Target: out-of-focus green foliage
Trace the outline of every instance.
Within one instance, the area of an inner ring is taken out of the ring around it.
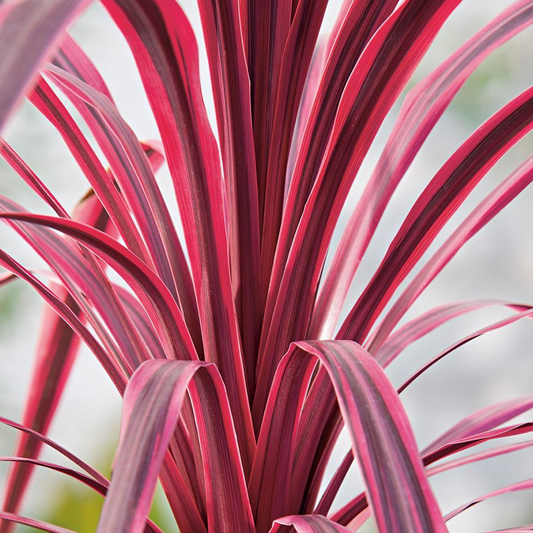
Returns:
[[[91,489],[71,480],[64,480],[62,484],[58,486],[56,495],[53,500],[53,507],[49,508],[44,518],[48,522],[53,523],[80,533],[95,533],[103,501],[102,497]],[[150,518],[167,533],[174,533],[179,532],[164,499],[164,493],[159,485],[156,492]],[[110,478],[110,467],[100,469],[106,476]],[[108,466],[112,461],[112,453],[108,453]],[[20,532],[29,533],[30,528],[22,528]]]

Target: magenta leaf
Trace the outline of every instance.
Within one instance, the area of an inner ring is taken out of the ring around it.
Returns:
[[[314,186],[301,218],[296,222],[297,228],[294,239],[290,239],[290,226],[293,222],[289,215],[283,220],[271,278],[259,355],[258,385],[254,399],[254,420],[260,420],[277,364],[293,340],[305,338],[320,275],[333,231],[350,186],[382,122],[440,27],[458,4],[460,0],[440,0],[433,2],[412,0],[403,3],[379,29],[366,47],[344,90],[329,143]]]
[[[49,0],[45,2],[36,2],[32,0],[19,1],[0,4],[0,49],[4,51],[0,67],[0,78],[2,82],[0,93],[0,130],[2,130],[15,106],[21,99],[24,92],[32,82],[38,70],[44,61],[52,54],[60,39],[63,31],[89,2],[85,0]]]
[[[414,266],[445,224],[473,189],[505,152],[533,128],[533,88],[529,88],[494,115],[477,130],[448,160],[427,186],[415,203],[395,237],[378,269],[344,322],[339,332],[339,338],[364,339],[377,316],[387,303],[398,286]],[[529,163],[524,166],[527,175]]]
[[[294,532],[299,533],[348,533],[350,530],[333,522],[322,516],[318,515],[303,515],[301,516],[290,516],[279,519],[275,521],[270,533],[290,533]]]
[[[184,398],[189,393],[196,417],[206,477],[206,492],[209,530],[222,532],[247,531],[251,533],[255,531],[246,492],[246,486],[230,410],[223,384],[215,367],[207,363],[175,361],[151,361],[141,366],[128,385],[125,397],[121,438],[113,475],[98,527],[98,533],[124,531],[135,533],[143,530],[156,482],[167,448],[180,414]]]
[[[294,432],[301,416],[300,406],[318,358],[332,383],[342,416],[352,440],[353,453],[358,459],[376,520],[381,531],[446,531],[439,510],[424,473],[419,453],[405,413],[397,395],[380,367],[368,353],[355,343],[340,341],[294,343],[280,364],[274,381],[258,443],[258,458],[255,462],[250,481],[250,495],[258,532],[267,531],[272,518],[287,511],[287,495],[290,488],[290,465],[294,459],[296,440],[290,435],[289,428]],[[401,491],[401,498],[396,491]]]
[[[205,359],[218,365],[227,388],[243,457],[245,472],[249,471],[255,446],[246,383],[243,358],[230,271],[224,207],[225,200],[220,164],[219,149],[208,121],[201,93],[196,39],[187,18],[177,3],[172,0],[104,0],[104,4],[123,33],[134,54],[161,136],[175,188],[185,235],[197,300],[201,302],[199,309]]]
[[[22,422],[40,433],[46,434],[55,413],[78,349],[80,339],[70,327],[53,309],[49,308],[43,313],[41,331],[33,374]],[[32,470],[25,465],[14,465],[9,474],[4,500],[3,509],[10,512],[17,512],[31,474]],[[105,230],[109,223],[109,219],[97,197],[89,194],[80,204],[72,216],[77,219],[101,230]],[[14,455],[29,458],[38,457],[41,443],[22,433]],[[83,313],[70,296],[65,288],[52,284],[50,288],[79,318],[82,323],[86,322]]]
[[[445,517],[446,522],[468,509],[488,499],[512,492],[527,490],[533,489],[533,479],[529,479],[524,481],[518,482],[513,484],[491,492],[477,498],[469,502],[449,513]]]
[[[0,128],[4,127],[23,95],[51,124],[91,189],[72,211],[18,153],[17,143],[0,139],[0,155],[54,216],[30,212],[0,194],[0,218],[46,263],[43,270],[28,268],[0,246],[0,287],[20,277],[47,303],[21,424],[0,417],[0,422],[21,431],[16,452],[0,456],[0,463],[10,463],[0,520],[0,533],[9,533],[16,523],[54,533],[69,533],[61,527],[18,515],[32,472],[43,468],[93,488],[104,500],[97,533],[163,533],[148,519],[156,484],[160,483],[180,533],[349,533],[373,518],[380,533],[446,533],[446,520],[491,497],[533,487],[530,479],[481,496],[443,517],[428,477],[531,447],[532,421],[515,421],[533,408],[531,395],[490,405],[437,432],[436,439],[420,452],[402,401],[401,391],[463,345],[533,314],[531,303],[492,298],[440,304],[404,322],[425,290],[469,241],[529,186],[533,178],[532,156],[464,216],[460,207],[501,158],[533,128],[533,87],[502,107],[465,140],[408,205],[408,214],[383,253],[378,267],[337,332],[350,287],[392,197],[427,138],[462,86],[489,55],[533,23],[533,0],[516,0],[403,97],[403,92],[435,38],[463,0],[198,0],[198,34],[177,0],[100,0],[131,52],[157,128],[156,140],[143,143],[120,111],[122,102],[112,94],[97,65],[66,31],[89,0],[0,0]],[[47,437],[79,347],[84,343],[123,398],[123,426],[111,481]],[[505,317],[461,338],[437,355],[431,354],[396,391],[386,374],[407,348],[449,322],[488,307],[509,312]],[[400,111],[392,132],[362,188],[338,248],[333,240],[346,200],[395,108]],[[333,507],[355,461],[365,488],[337,510]],[[43,445],[56,451],[75,465],[39,459]],[[156,173],[166,163],[177,209]],[[343,458],[334,455],[343,429],[352,445]],[[451,222],[455,225],[435,247],[434,242]],[[328,15],[339,12],[329,34]]]
[[[533,19],[533,3],[529,0],[519,0],[488,24],[408,94],[394,128],[372,175],[353,212],[320,291],[319,298],[315,308],[312,328],[313,334],[332,334],[341,308],[361,260],[391,197],[427,137],[454,97],[467,79],[484,59],[502,44],[532,23]]]
[[[253,391],[255,376],[255,364],[261,324],[261,312],[260,301],[261,287],[257,280],[260,274],[260,249],[258,189],[252,120],[250,86],[239,21],[239,2],[235,0],[200,0],[199,5],[212,80],[226,190],[228,235],[232,286],[241,333],[248,388]]]

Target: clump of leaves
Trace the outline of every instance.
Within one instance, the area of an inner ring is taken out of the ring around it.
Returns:
[[[467,341],[533,313],[529,306],[496,301],[471,301],[447,304],[397,327],[415,300],[462,247],[533,180],[533,158],[529,159],[485,198],[432,255],[400,293],[399,288],[453,214],[503,154],[533,127],[533,89],[528,89],[492,116],[459,147],[418,196],[376,271],[339,328],[337,322],[353,278],[392,195],[428,135],[468,77],[491,52],[533,22],[533,0],[520,0],[502,13],[409,92],[387,144],[357,204],[328,269],[324,263],[343,204],[381,124],[440,29],[461,0],[345,0],[329,40],[317,39],[328,0],[198,0],[216,110],[218,142],[208,120],[201,91],[196,36],[176,0],[101,0],[132,49],[162,141],[142,144],[117,110],[113,98],[95,66],[64,30],[88,3],[82,0],[23,0],[0,4],[0,127],[23,95],[57,128],[92,189],[70,214],[6,141],[0,143],[3,157],[58,216],[31,214],[7,198],[0,197],[0,215],[47,263],[53,280],[47,284],[1,249],[0,263],[5,269],[0,284],[21,277],[47,301],[36,366],[22,424],[0,420],[22,431],[9,476],[0,531],[7,532],[14,521],[55,533],[66,530],[17,514],[34,465],[61,471],[106,496],[97,532],[161,531],[147,517],[158,478],[182,533],[286,532],[313,533],[356,531],[372,514],[381,533],[446,532],[446,521],[488,497],[533,486],[529,480],[484,496],[443,517],[428,481],[430,475],[531,445],[531,441],[498,444],[503,437],[530,432],[532,424],[504,424],[533,406],[529,397],[492,405],[461,421],[420,452],[398,393],[431,366]],[[124,399],[122,431],[111,481],[45,436],[81,341],[90,348]],[[472,334],[430,360],[396,392],[384,370],[408,345],[453,318],[492,304],[511,308],[512,316]],[[166,160],[172,177],[185,238],[182,245],[155,173]],[[338,510],[331,507],[354,458],[359,464],[366,489]],[[319,488],[341,428],[347,429],[353,444],[322,494]],[[94,136],[108,164],[106,168],[58,96],[59,90],[71,101]],[[43,444],[57,449],[77,466],[69,469],[37,458]],[[442,462],[455,453],[493,440],[495,448]],[[106,268],[112,267],[126,283],[110,281]]]

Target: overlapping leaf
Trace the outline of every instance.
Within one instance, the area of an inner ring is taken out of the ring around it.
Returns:
[[[0,286],[18,277],[31,285],[48,304],[39,356],[23,425],[0,419],[25,433],[14,456],[0,459],[14,462],[0,528],[5,533],[16,522],[56,533],[67,530],[15,514],[34,465],[72,477],[107,496],[97,531],[160,532],[146,519],[158,476],[181,533],[345,533],[358,528],[373,512],[380,533],[446,532],[446,525],[426,477],[467,464],[528,448],[533,440],[500,444],[500,440],[533,432],[532,422],[508,423],[531,408],[531,396],[487,407],[463,419],[419,453],[403,404],[382,370],[412,343],[450,320],[489,306],[503,306],[514,313],[467,336],[431,358],[400,387],[399,392],[443,358],[470,341],[533,314],[530,304],[485,300],[445,304],[394,330],[418,297],[462,247],[533,180],[531,158],[478,205],[413,278],[394,303],[395,292],[466,197],[502,155],[533,127],[533,89],[526,90],[482,125],[450,158],[415,202],[376,273],[356,303],[334,341],[302,341],[332,336],[349,286],[393,192],[428,135],[466,79],[491,52],[533,22],[533,0],[519,0],[480,31],[408,95],[391,136],[352,217],[333,262],[319,287],[334,228],[349,190],[382,123],[443,24],[462,0],[344,0],[330,36],[318,36],[328,0],[199,0],[217,122],[218,143],[204,107],[196,35],[176,0],[103,0],[103,4],[131,47],[159,131],[179,206],[187,250],[182,249],[169,205],[162,193],[150,157],[162,164],[163,154],[142,143],[122,116],[102,76],[83,50],[63,30],[85,5],[82,1],[0,2],[0,43],[6,51],[0,65],[0,128],[26,89],[28,98],[58,131],[93,190],[72,220],[60,201],[6,141],[0,140],[0,153],[57,217],[29,213],[9,199],[0,197],[0,216],[43,257],[52,273],[49,287],[4,250],[0,250]],[[45,437],[80,339],[95,355],[121,394],[126,389],[122,434],[111,485],[99,473]],[[53,63],[42,70],[75,106],[109,163],[109,172],[52,86],[34,73],[54,51]],[[326,518],[354,460],[358,462],[366,490]],[[320,497],[326,469],[342,426],[348,430],[352,446]],[[36,458],[41,443],[49,444],[79,465],[80,471]],[[530,488],[528,480],[469,502],[446,518],[499,493]],[[110,264],[128,284],[111,282],[103,269]],[[496,446],[456,458],[452,455],[486,442]]]

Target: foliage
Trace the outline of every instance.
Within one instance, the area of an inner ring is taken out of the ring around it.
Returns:
[[[491,117],[458,148],[417,197],[374,274],[339,328],[337,323],[350,286],[391,197],[424,142],[460,88],[487,56],[533,21],[533,0],[518,0],[409,91],[391,135],[356,206],[329,268],[323,268],[341,209],[378,130],[438,32],[462,0],[344,0],[337,23],[327,40],[317,38],[328,0],[199,0],[216,113],[217,137],[210,127],[201,91],[196,36],[176,0],[101,0],[132,50],[162,141],[141,143],[119,112],[101,74],[65,30],[88,3],[82,0],[0,2],[0,127],[4,126],[23,94],[55,126],[92,188],[71,214],[4,139],[0,144],[1,155],[55,212],[56,217],[30,213],[6,197],[0,197],[0,217],[40,255],[50,269],[46,283],[0,248],[1,285],[19,277],[31,285],[47,303],[34,372],[22,424],[0,420],[22,431],[9,474],[0,530],[5,533],[17,522],[56,533],[67,529],[17,515],[34,466],[51,469],[74,478],[105,497],[97,533],[160,531],[147,517],[159,478],[181,533],[336,533],[357,530],[372,514],[381,533],[445,532],[447,521],[469,507],[498,494],[531,488],[531,479],[485,495],[443,517],[427,478],[433,474],[530,446],[532,441],[501,443],[499,439],[532,431],[532,423],[507,423],[533,406],[530,396],[489,406],[461,421],[420,452],[399,394],[426,370],[469,340],[533,314],[528,305],[486,300],[445,304],[397,327],[412,305],[459,250],[533,181],[533,156],[496,187],[418,269],[418,263],[444,226],[497,161],[533,127],[533,89],[527,89]],[[111,480],[46,437],[81,341],[88,346],[124,399],[122,430]],[[505,306],[513,315],[464,338],[429,361],[396,391],[384,370],[407,346],[451,319],[487,306]],[[331,507],[354,458],[360,467],[366,490],[338,510]],[[165,162],[170,170],[184,232],[183,246],[155,174]],[[353,444],[322,494],[319,488],[341,428],[346,428]],[[106,168],[57,93],[68,98],[90,130],[108,164]],[[75,464],[72,468],[39,460],[42,445],[53,447]],[[497,446],[456,459],[443,460],[484,442]],[[126,283],[107,275],[110,266]]]

